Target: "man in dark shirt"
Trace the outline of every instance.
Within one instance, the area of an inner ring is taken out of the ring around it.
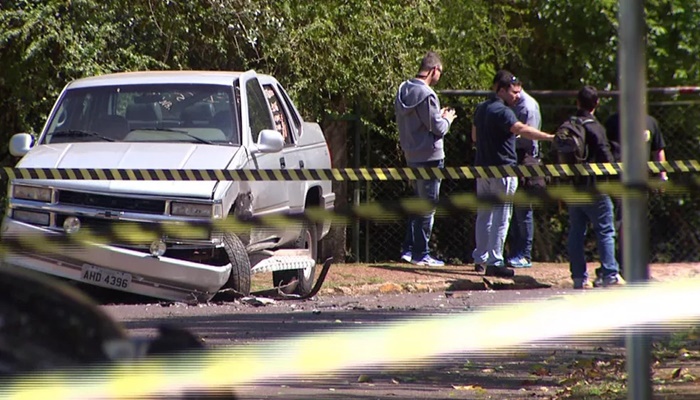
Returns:
[[[615,228],[613,218],[613,206],[609,195],[600,195],[591,203],[570,203],[568,207],[570,226],[568,240],[568,250],[570,262],[570,270],[575,289],[586,289],[591,287],[621,285],[624,281],[619,273],[619,267],[615,257]],[[608,163],[614,161],[606,135],[605,129],[594,116],[595,111],[599,103],[597,91],[593,86],[585,86],[578,92],[577,99],[578,108],[576,116],[586,119],[592,119],[593,122],[585,124],[587,156],[586,162],[595,163]],[[596,272],[596,278],[592,285],[589,281],[586,266],[584,245],[588,222],[592,224],[596,235],[598,250],[601,266]]]
[[[508,233],[509,249],[509,256],[507,263],[511,268],[528,268],[532,266],[531,257],[534,234],[534,227],[533,208],[531,204],[514,206]],[[523,89],[520,93],[520,99],[511,107],[519,121],[537,129],[541,129],[541,117],[539,103]],[[515,143],[517,160],[519,165],[540,165],[538,142],[519,135]],[[517,189],[529,191],[539,191],[545,188],[545,177],[532,177],[528,178],[520,177]],[[510,71],[503,69],[497,72],[493,80],[492,89],[495,95],[498,81],[506,74],[513,75]],[[475,131],[472,135],[472,142],[476,143]]]
[[[647,130],[643,132],[649,155],[651,161],[666,161],[665,148],[665,141],[657,120],[651,116],[647,115],[646,120]],[[611,151],[614,159],[619,162],[622,162],[621,147],[620,120],[620,113],[615,113],[608,118],[605,123],[606,134],[611,147]],[[621,265],[621,270],[624,265],[622,255],[622,200],[618,198],[614,200],[615,216],[615,227],[618,233],[618,242],[616,248],[616,257]],[[664,181],[668,180],[666,172],[661,172],[658,177]]]
[[[666,161],[665,152],[665,141],[657,120],[651,116],[647,114],[646,121],[647,130],[644,133],[645,140],[649,151],[651,161]],[[611,147],[611,151],[613,156],[616,161],[621,161],[621,137],[620,130],[619,113],[615,113],[608,118],[605,123],[606,134]],[[662,180],[666,180],[666,173],[662,172],[660,176]]]
[[[495,84],[496,95],[478,106],[474,115],[474,124],[472,128],[472,137],[476,139],[476,166],[517,166],[516,145],[516,136],[520,135],[533,140],[552,140],[553,136],[520,122],[511,108],[519,101],[522,88],[520,81],[510,73],[500,75]],[[478,209],[475,232],[476,246],[472,254],[477,272],[485,271],[486,275],[509,277],[514,275],[513,271],[505,266],[503,255],[503,249],[512,213],[512,202]],[[518,177],[507,177],[503,178],[477,178],[477,197],[491,196],[514,195],[518,185]]]

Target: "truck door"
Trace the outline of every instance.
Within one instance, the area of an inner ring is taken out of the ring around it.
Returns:
[[[242,138],[243,144],[248,150],[247,169],[287,169],[287,161],[283,152],[267,153],[259,151],[256,145],[260,131],[264,129],[275,129],[275,125],[268,101],[258,80],[253,71],[248,71],[241,75],[239,79],[242,125]],[[253,196],[253,212],[257,215],[263,215],[271,213],[289,213],[289,190],[290,182],[282,181],[260,181],[250,183]]]

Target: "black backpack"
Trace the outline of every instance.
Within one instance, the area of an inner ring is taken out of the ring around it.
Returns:
[[[581,117],[572,116],[558,127],[554,134],[554,138],[552,146],[555,162],[561,164],[571,164],[584,163],[588,157],[588,153],[586,143],[586,125],[595,121],[590,118],[585,119]]]

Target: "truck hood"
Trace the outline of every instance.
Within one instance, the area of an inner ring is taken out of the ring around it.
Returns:
[[[18,164],[18,168],[72,168],[95,169],[227,169],[241,147],[186,143],[118,143],[88,142],[86,143],[68,143],[39,145],[26,154]],[[31,183],[49,185],[59,188],[85,191],[106,192],[117,192],[123,194],[143,194],[173,197],[191,197],[211,199],[218,181],[142,181],[64,180],[31,180]]]

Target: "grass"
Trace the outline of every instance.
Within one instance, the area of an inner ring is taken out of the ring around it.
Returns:
[[[259,273],[251,275],[251,292],[255,292],[270,289],[273,287],[273,282],[272,273]]]
[[[697,327],[672,333],[664,337],[655,339],[652,343],[652,356],[653,364],[651,368],[654,397],[663,398],[691,398],[695,396],[700,397],[700,385],[693,371],[700,371],[700,340]],[[568,366],[566,376],[560,380],[561,389],[558,394],[563,399],[594,399],[609,400],[626,399],[628,395],[626,363],[624,355],[614,354],[606,358],[588,358],[577,360]]]

